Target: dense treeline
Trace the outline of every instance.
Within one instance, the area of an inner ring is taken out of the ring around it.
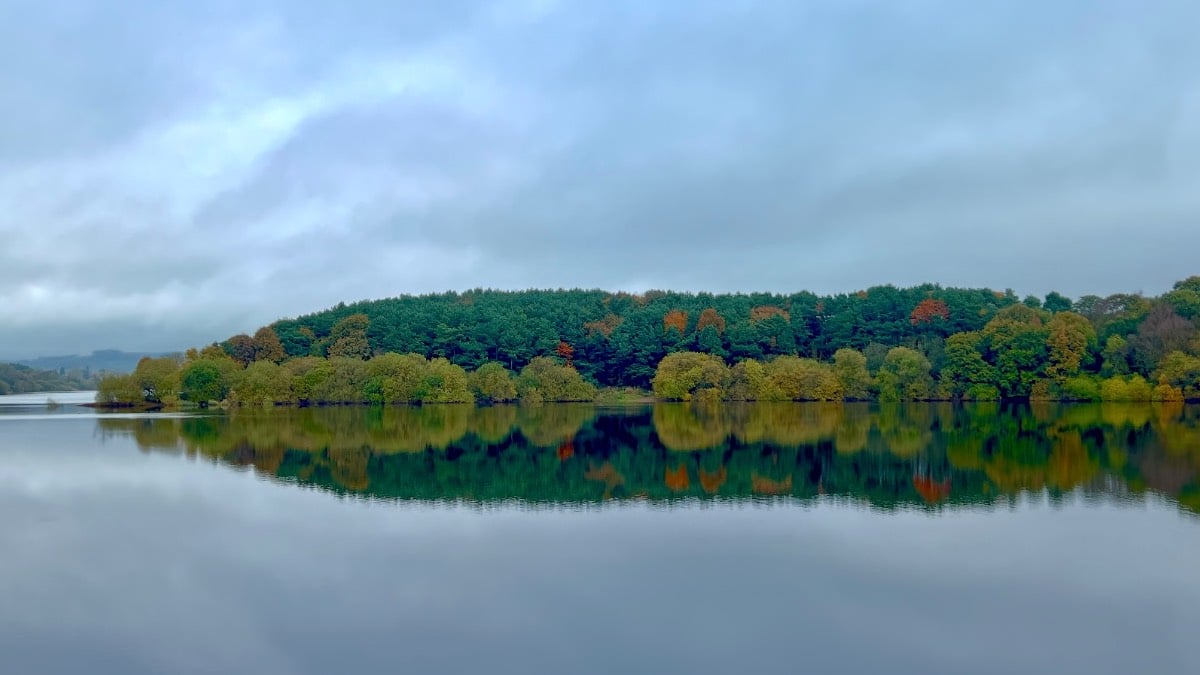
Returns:
[[[453,406],[305,409],[269,416],[239,414],[177,418],[99,420],[106,433],[133,435],[141,447],[203,456],[296,483],[389,499],[493,501],[514,499],[558,503],[636,498],[653,500],[776,497],[811,499],[823,494],[857,499],[879,507],[944,503],[983,504],[1011,501],[1026,490],[1060,495],[1078,489],[1093,495],[1129,496],[1150,491],[1169,496],[1191,511],[1200,511],[1200,410],[1180,404],[1104,404],[1061,406],[1055,404],[869,405],[763,403],[713,406],[658,404],[651,409],[602,410],[590,405],[469,407]]]
[[[687,351],[710,353],[731,361],[793,355],[827,359],[842,347],[866,350],[908,345],[938,356],[949,334],[980,329],[999,309],[1019,303],[1015,295],[982,289],[946,289],[931,285],[905,289],[878,287],[854,294],[820,297],[813,294],[693,294],[653,291],[638,295],[587,290],[505,292],[487,290],[394,298],[347,305],[271,325],[289,356],[362,356],[386,352],[410,352],[443,357],[470,370],[490,360],[516,370],[538,355],[557,355],[598,385],[649,388],[659,362],[669,353]],[[241,334],[224,343],[231,352],[245,355],[253,338]]]
[[[189,354],[184,369],[202,371],[180,385],[183,399],[300,402],[455,402],[471,400],[461,384],[466,372],[481,371],[505,388],[503,373],[556,364],[580,375],[588,385],[652,388],[665,399],[814,400],[877,399],[884,400],[1183,400],[1200,399],[1200,277],[1190,277],[1157,299],[1128,294],[1072,300],[1056,293],[1019,300],[1013,293],[923,285],[905,290],[883,285],[852,294],[821,297],[811,294],[687,294],[653,291],[639,295],[578,290],[512,292],[483,290],[363,302],[277,323]],[[400,365],[401,353],[422,359],[440,385],[417,392],[379,389]],[[136,401],[133,382],[106,382],[104,401]],[[527,400],[586,400],[582,389],[564,397],[538,386]],[[506,396],[473,391],[475,400],[507,400]],[[142,399],[153,404],[163,399],[145,385]]]
[[[86,390],[96,386],[96,380],[90,372],[81,370],[72,370],[48,371],[17,364],[0,363],[0,395],[39,392],[68,391]]]

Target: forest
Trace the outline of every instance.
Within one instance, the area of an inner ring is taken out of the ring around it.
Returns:
[[[598,290],[467,291],[364,301],[274,323],[175,358],[144,359],[132,375],[107,377],[100,384],[99,404],[164,405],[226,401],[233,404],[442,403],[591,400],[618,390],[648,392],[663,400],[1200,400],[1200,276],[1192,276],[1156,298],[1131,293],[1071,299],[1058,293],[1020,298],[1010,290],[878,286],[854,293],[824,296],[812,294],[611,293]]]

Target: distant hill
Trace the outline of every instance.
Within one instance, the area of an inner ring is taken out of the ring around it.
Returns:
[[[145,356],[156,357],[166,355],[162,353],[128,352],[117,350],[97,350],[88,355],[47,356],[17,361],[16,363],[36,369],[59,372],[80,371],[88,375],[102,371],[117,373],[128,373],[134,370],[138,361]]]
[[[0,395],[50,391],[75,391],[95,388],[96,381],[93,375],[80,370],[57,372],[58,371],[41,370],[18,364],[0,363]]]

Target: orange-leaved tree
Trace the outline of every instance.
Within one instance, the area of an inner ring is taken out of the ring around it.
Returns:
[[[910,315],[910,321],[912,325],[928,324],[939,318],[944,321],[949,319],[950,313],[946,304],[941,300],[934,298],[926,298],[919,303],[914,309]]]
[[[667,312],[663,318],[663,330],[665,332],[673,328],[681,335],[685,335],[687,326],[688,316],[687,312],[678,309],[674,309]]]
[[[706,308],[700,315],[697,322],[696,331],[699,332],[710,326],[714,327],[718,334],[723,334],[726,328],[726,320],[713,308]]]
[[[560,340],[555,350],[557,355],[564,360],[565,364],[569,367],[573,367],[573,362],[574,348],[569,343]]]

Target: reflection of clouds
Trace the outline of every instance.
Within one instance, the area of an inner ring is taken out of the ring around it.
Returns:
[[[882,513],[825,501],[798,509],[715,502],[667,510],[634,501],[620,508],[571,511],[529,510],[503,504],[484,509],[358,501],[256,480],[251,474],[138,450],[132,438],[111,437],[98,447],[86,423],[27,431],[0,425],[0,597],[0,642],[5,667],[22,672],[117,668],[124,673],[255,672],[265,674],[372,670],[400,659],[419,672],[496,672],[739,671],[749,662],[775,672],[802,666],[823,671],[885,672],[919,664],[922,672],[1016,673],[1033,658],[1055,670],[1190,672],[1200,664],[1177,625],[1200,621],[1193,563],[1200,554],[1193,522],[1177,518],[1172,506],[1151,500],[1143,510],[1025,498],[1012,509]],[[704,650],[663,650],[661,644],[705,644]],[[863,634],[872,635],[872,649],[860,649]],[[1122,638],[1097,642],[1097,633]],[[99,476],[90,486],[76,479]]]
[[[94,401],[95,392],[85,391],[75,391],[71,392],[35,393],[0,395],[0,410],[17,406],[45,406],[52,401],[63,406],[73,406],[84,403],[90,403]],[[77,412],[82,409],[73,409]],[[64,410],[61,414],[66,414]]]

